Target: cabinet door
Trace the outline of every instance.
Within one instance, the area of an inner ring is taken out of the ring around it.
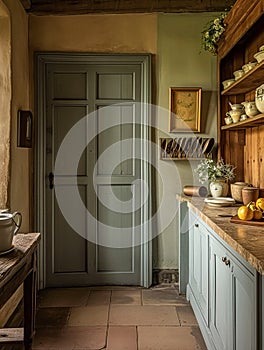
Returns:
[[[190,249],[190,286],[206,323],[208,326],[208,251],[209,247],[208,238],[208,233],[204,226],[201,224],[193,214],[191,214],[190,221],[190,235],[189,239]]]
[[[239,263],[232,262],[232,307],[233,315],[232,319],[234,323],[232,328],[234,329],[233,338],[234,350],[256,350],[256,285],[254,276],[245,268]]]
[[[209,327],[217,350],[229,350],[233,349],[232,344],[232,338],[231,336],[233,331],[231,327],[231,279],[230,264],[226,265],[229,259],[223,246],[211,237],[210,242],[210,323]]]

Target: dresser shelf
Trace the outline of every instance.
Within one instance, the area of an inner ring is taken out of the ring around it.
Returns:
[[[229,125],[225,125],[221,127],[221,130],[238,130],[243,129],[250,128],[262,125],[264,124],[264,114],[258,114],[257,116],[250,118],[246,119],[246,120],[235,123],[233,123]]]

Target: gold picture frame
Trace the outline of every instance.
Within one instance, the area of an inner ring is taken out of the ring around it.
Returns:
[[[170,115],[169,132],[173,133],[182,132],[200,132],[200,122],[201,106],[201,102],[202,88],[199,87],[195,88],[194,87],[190,88],[183,88],[169,87],[169,105]]]

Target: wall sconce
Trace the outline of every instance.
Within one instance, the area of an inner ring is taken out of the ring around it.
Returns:
[[[32,146],[32,112],[30,111],[18,110],[17,132],[17,145],[18,147],[31,148]]]

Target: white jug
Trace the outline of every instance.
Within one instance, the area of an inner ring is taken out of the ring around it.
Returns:
[[[20,212],[14,212],[13,214],[9,213],[0,213],[0,252],[3,252],[8,250],[12,248],[13,237],[18,231],[21,225],[22,220],[22,216]]]

